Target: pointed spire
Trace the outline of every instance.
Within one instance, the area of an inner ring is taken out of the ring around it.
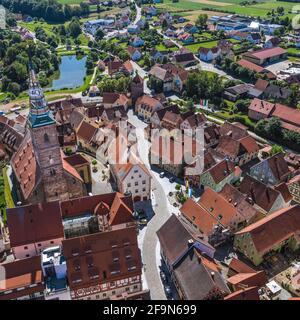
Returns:
[[[30,104],[29,123],[30,127],[38,127],[47,125],[55,123],[52,113],[49,111],[46,99],[45,98],[43,90],[40,85],[37,78],[34,70],[31,63],[29,65],[29,100]]]

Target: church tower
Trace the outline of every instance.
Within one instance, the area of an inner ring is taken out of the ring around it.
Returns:
[[[43,188],[44,196],[44,201],[67,200],[69,197],[67,182],[64,175],[60,146],[59,145],[56,124],[51,111],[49,109],[43,91],[36,78],[35,72],[31,69],[30,74],[29,94],[30,110],[28,118],[28,125],[31,136],[33,147],[40,170],[41,178],[41,187]]]
[[[132,80],[131,86],[132,104],[134,106],[137,99],[144,94],[144,81],[137,73],[134,78]]]

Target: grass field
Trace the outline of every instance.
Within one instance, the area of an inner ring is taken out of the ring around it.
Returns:
[[[241,6],[240,4],[243,0],[181,0],[177,3],[172,3],[172,0],[165,0],[163,4],[156,5],[160,8],[174,12],[189,12],[193,19],[194,14],[190,12],[202,10],[206,8],[214,9],[219,10],[224,10],[234,12],[240,14],[252,16],[267,16],[267,13],[273,9],[275,9],[280,6],[285,8],[285,15],[291,17],[294,15],[289,13],[289,12],[296,3],[272,0],[262,1],[258,2],[262,2],[254,5],[246,6]],[[211,11],[207,11],[207,15],[212,15]],[[219,15],[223,13],[218,13]]]
[[[212,48],[216,46],[218,42],[218,40],[213,40],[215,41],[210,41],[199,43],[192,44],[186,45],[184,47],[189,49],[190,50],[194,53],[197,53],[199,48],[201,47],[206,48]],[[232,41],[232,39],[229,39],[229,41],[235,42],[239,42],[236,40]]]

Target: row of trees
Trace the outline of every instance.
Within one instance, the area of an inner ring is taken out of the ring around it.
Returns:
[[[128,92],[130,89],[131,82],[131,78],[129,77],[121,76],[118,78],[111,78],[113,79],[106,78],[99,82],[97,85],[102,95],[103,92]]]
[[[43,44],[34,42],[30,40],[22,41],[18,34],[8,31],[0,30],[0,58],[2,62],[0,73],[2,76],[2,80],[1,91],[13,93],[17,97],[20,92],[28,88],[28,71],[29,57],[31,57],[31,61],[35,70],[41,75],[42,85],[47,85],[50,77],[59,67],[59,58],[55,53],[51,51]]]
[[[235,62],[228,58],[227,58],[222,59],[220,56],[216,58],[216,64],[220,66],[222,70],[223,70],[239,78],[254,81],[256,80],[258,76],[257,76],[256,72],[253,71],[248,69],[241,66]]]
[[[276,141],[293,149],[297,151],[300,151],[300,134],[296,132],[284,129],[282,127],[280,119],[276,117],[272,117],[271,119],[263,119],[257,122],[254,129],[257,134],[272,140]]]
[[[80,5],[63,5],[56,0],[0,0],[0,5],[2,5],[14,13],[21,13],[26,14],[35,17],[42,18],[48,21],[56,22],[60,22],[71,19],[74,16],[83,16],[88,15],[90,11],[89,4],[85,2],[81,2]]]

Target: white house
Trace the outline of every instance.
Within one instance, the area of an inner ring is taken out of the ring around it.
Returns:
[[[87,21],[84,25],[85,28],[87,32],[93,35],[94,35],[99,28],[111,28],[114,26],[115,22],[113,19],[99,19],[95,20]]]
[[[209,48],[205,48],[201,47],[203,48],[199,48],[199,58],[204,61],[209,62],[207,61],[211,61],[218,57],[221,53],[221,49],[219,47]]]
[[[134,164],[132,163],[128,163],[126,164],[114,164],[110,166],[112,175],[114,178],[117,185],[118,191],[122,193],[131,192],[134,202],[142,201],[146,201],[151,199],[151,176],[148,170],[143,163]]]

